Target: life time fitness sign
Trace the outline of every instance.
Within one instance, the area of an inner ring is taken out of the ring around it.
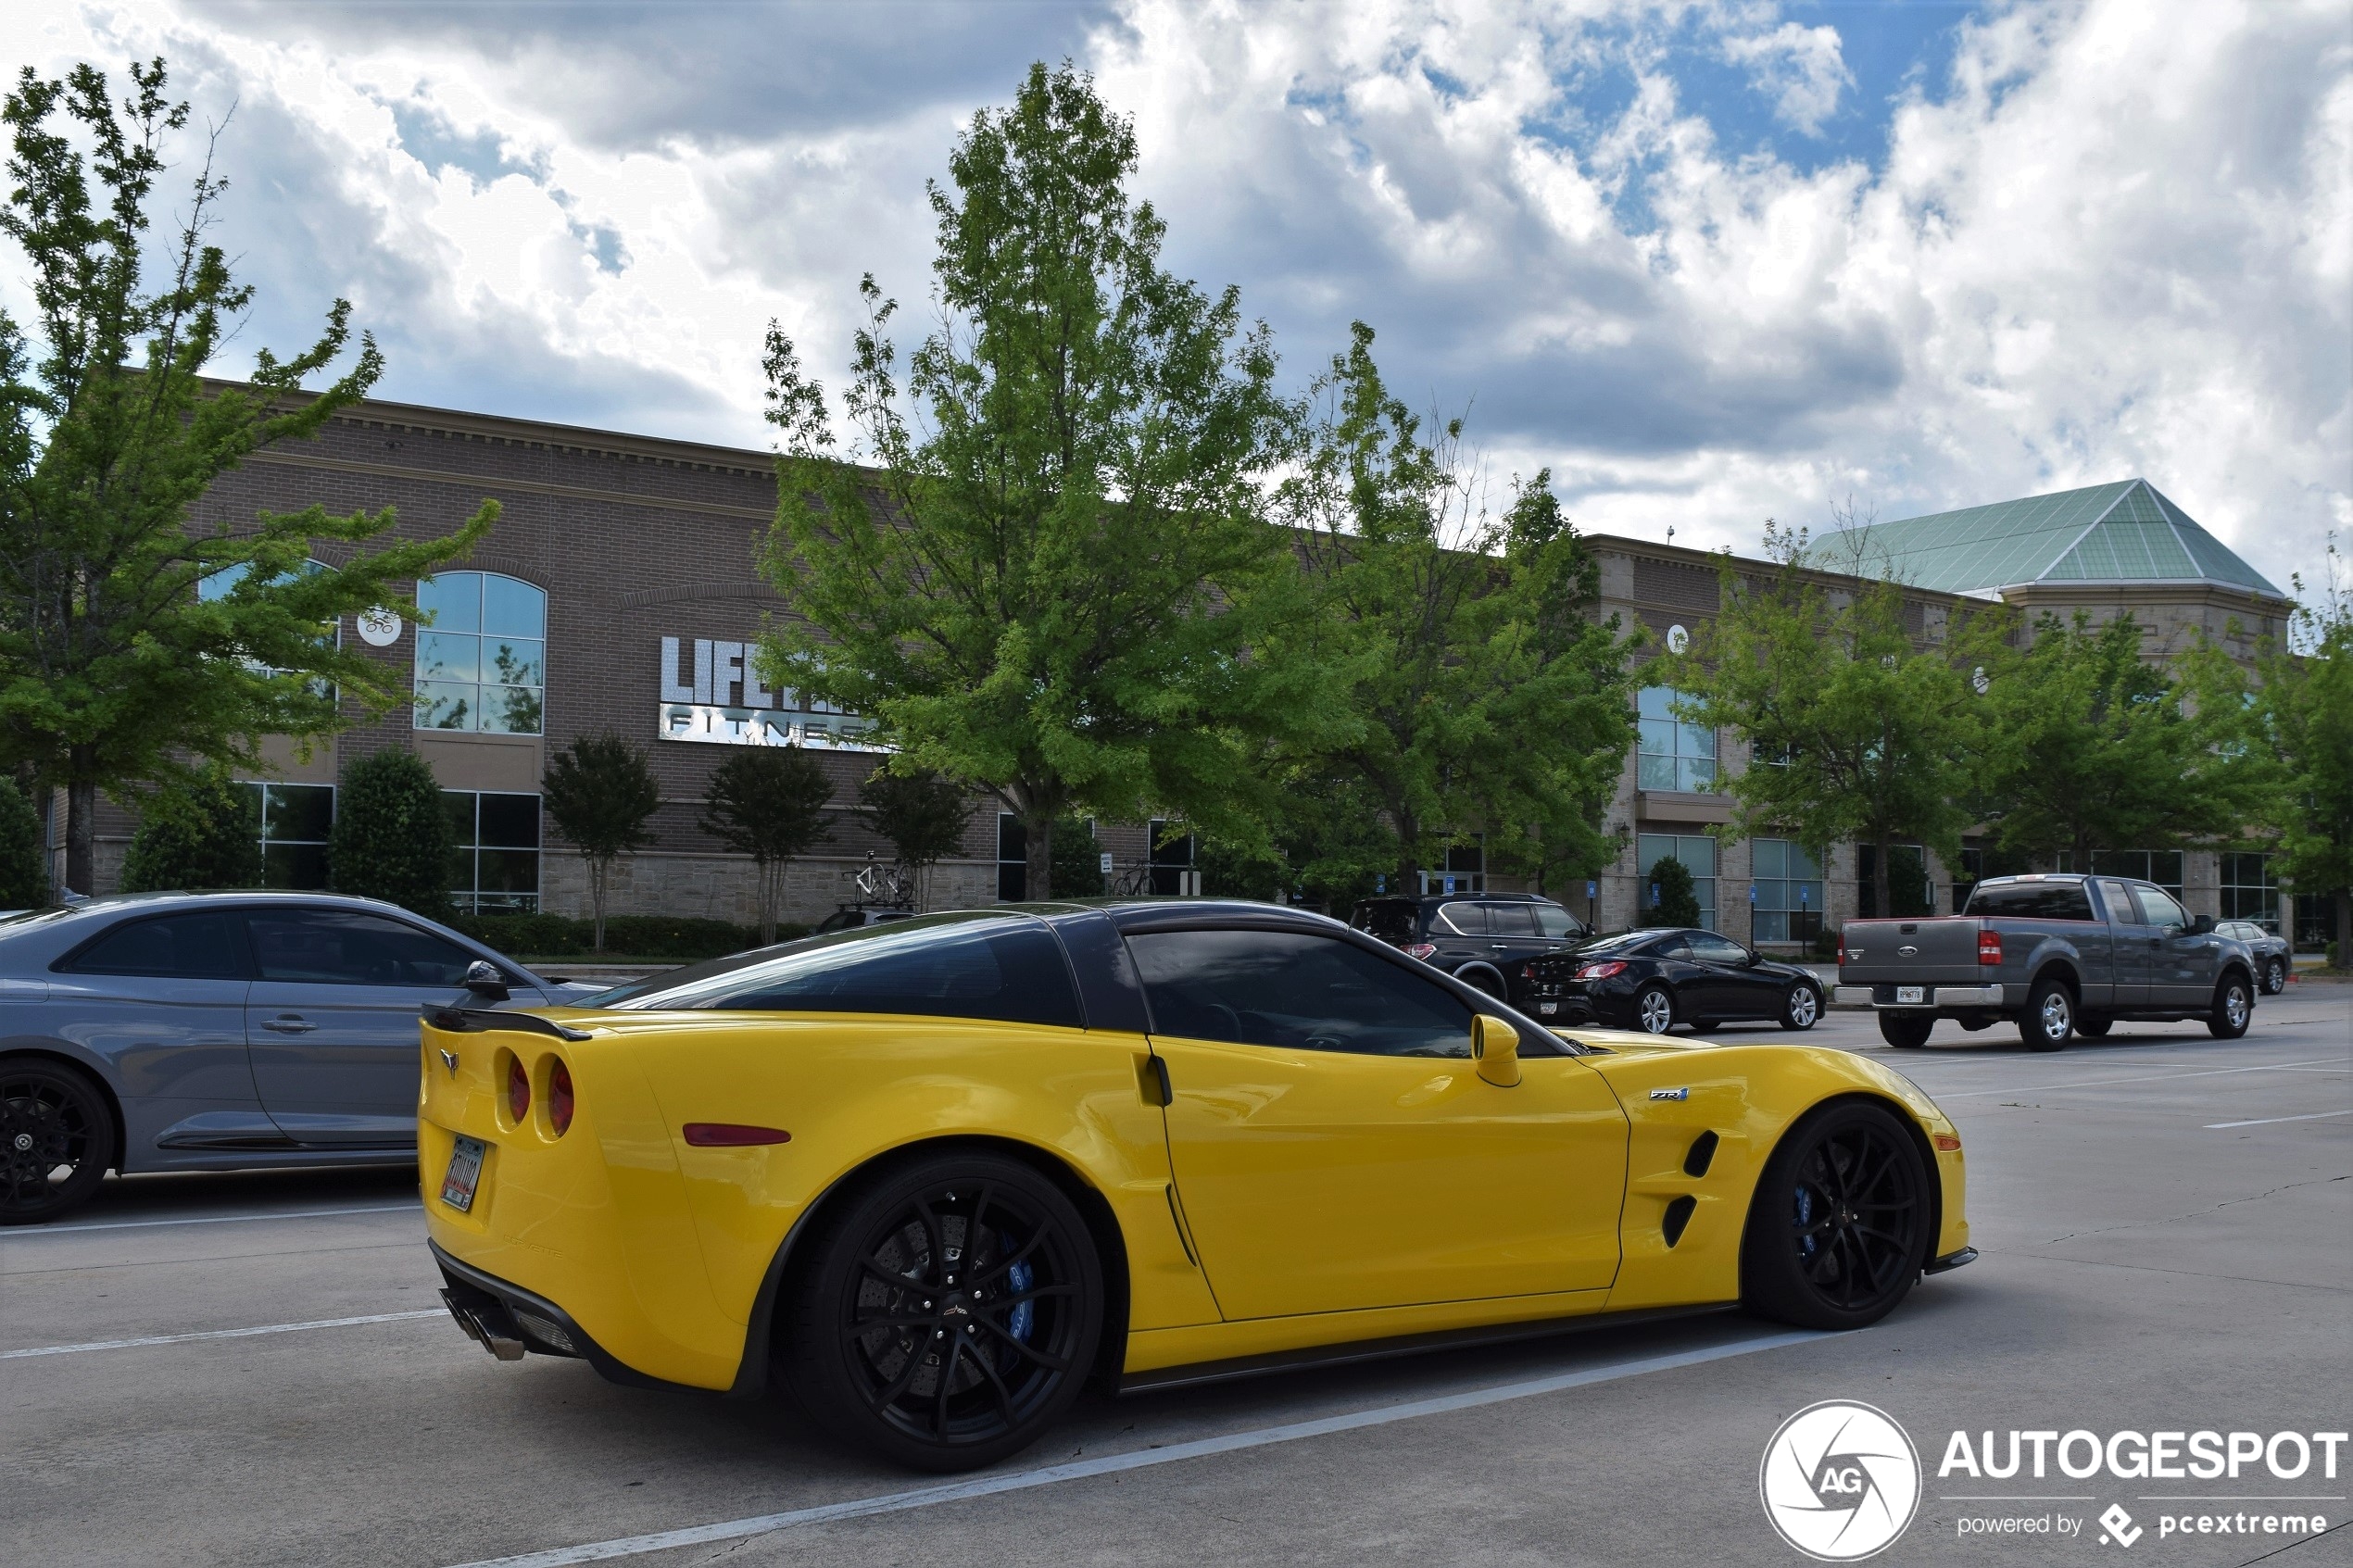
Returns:
[[[872,752],[886,749],[860,739],[871,726],[869,721],[830,704],[804,699],[791,688],[773,692],[762,685],[754,667],[754,645],[737,641],[661,637],[660,657],[661,712],[657,737],[665,741],[742,746],[802,746],[810,748]]]

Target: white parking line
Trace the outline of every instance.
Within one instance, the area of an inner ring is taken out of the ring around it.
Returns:
[[[0,1352],[0,1360],[31,1358],[95,1351],[267,1336],[300,1331],[447,1317],[447,1309],[435,1309],[150,1336],[120,1340],[27,1348]]]
[[[2353,1114],[2353,1110],[2340,1110],[2322,1113],[2313,1113],[2205,1124],[2204,1130],[2228,1129],[2247,1126],[2336,1118]]]
[[[2341,1059],[2308,1059],[2297,1062],[2190,1072],[2136,1075],[1948,1093],[1941,1091],[1929,1091],[1938,1101],[2005,1094],[2045,1092],[2106,1085],[2271,1072],[2334,1062]]]
[[[1532,1397],[1829,1338],[1830,1334],[1793,1330],[1716,1347],[1613,1363],[1580,1371],[1353,1412],[1068,1463],[725,1522],[471,1562],[460,1568],[556,1568],[748,1537],[790,1527],[912,1510],[1354,1430]]]
[[[396,1212],[422,1212],[421,1201],[399,1204],[291,1211],[259,1211],[249,1213],[133,1221],[103,1222],[69,1225],[26,1227],[10,1232],[11,1240],[23,1240],[46,1236],[116,1229],[220,1223]]]

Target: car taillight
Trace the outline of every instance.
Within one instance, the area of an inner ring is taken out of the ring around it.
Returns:
[[[1836,961],[1839,967],[1843,968],[1847,960],[1843,931],[1837,935],[1837,944]]]
[[[1627,967],[1626,963],[1620,960],[1607,960],[1583,966],[1577,971],[1574,977],[1579,981],[1607,979],[1624,972]]]
[[[1416,943],[1406,946],[1403,949],[1407,956],[1419,960],[1428,960],[1437,950],[1436,945],[1428,943]]]
[[[530,1089],[528,1076],[520,1060],[510,1058],[507,1091],[510,1120],[519,1124],[525,1121],[530,1106]]]
[[[1982,930],[1978,935],[1978,960],[1982,965],[1997,966],[2003,962],[2003,952],[2001,935],[1997,931]]]
[[[567,1067],[560,1059],[552,1063],[548,1082],[547,1115],[550,1128],[555,1135],[561,1136],[568,1129],[573,1120],[574,1109],[574,1090]]]

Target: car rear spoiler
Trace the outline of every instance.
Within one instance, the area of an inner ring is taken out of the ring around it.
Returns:
[[[427,1004],[420,1010],[423,1020],[440,1031],[460,1033],[503,1031],[539,1033],[568,1041],[584,1041],[592,1037],[588,1032],[575,1030],[527,1012],[461,1008],[457,1006]]]

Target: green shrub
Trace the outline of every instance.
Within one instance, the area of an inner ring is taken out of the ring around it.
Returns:
[[[0,775],[0,909],[16,909],[46,906],[50,894],[39,813],[12,779]]]
[[[1814,957],[1821,959],[1831,959],[1836,957],[1839,947],[1839,932],[1826,926],[1812,938],[1811,950]]]
[[[351,764],[343,772],[329,854],[331,885],[338,892],[386,900],[433,919],[448,919],[455,842],[439,784],[423,760],[405,750],[385,750]]]
[[[715,920],[688,917],[614,915],[606,920],[606,946],[610,949],[641,956],[697,960],[724,956],[760,945],[758,928]],[[807,935],[809,927],[784,922],[776,926],[775,940],[782,941]]]
[[[161,789],[141,802],[142,819],[126,854],[120,883],[123,892],[181,891],[258,887],[263,883],[259,790],[218,779]]]
[[[586,950],[589,922],[552,914],[517,913],[455,917],[448,922],[452,927],[509,955],[568,955]]]
[[[1693,927],[1699,924],[1700,911],[1691,873],[1680,860],[1663,858],[1655,862],[1640,887],[1642,925],[1659,927]]]

